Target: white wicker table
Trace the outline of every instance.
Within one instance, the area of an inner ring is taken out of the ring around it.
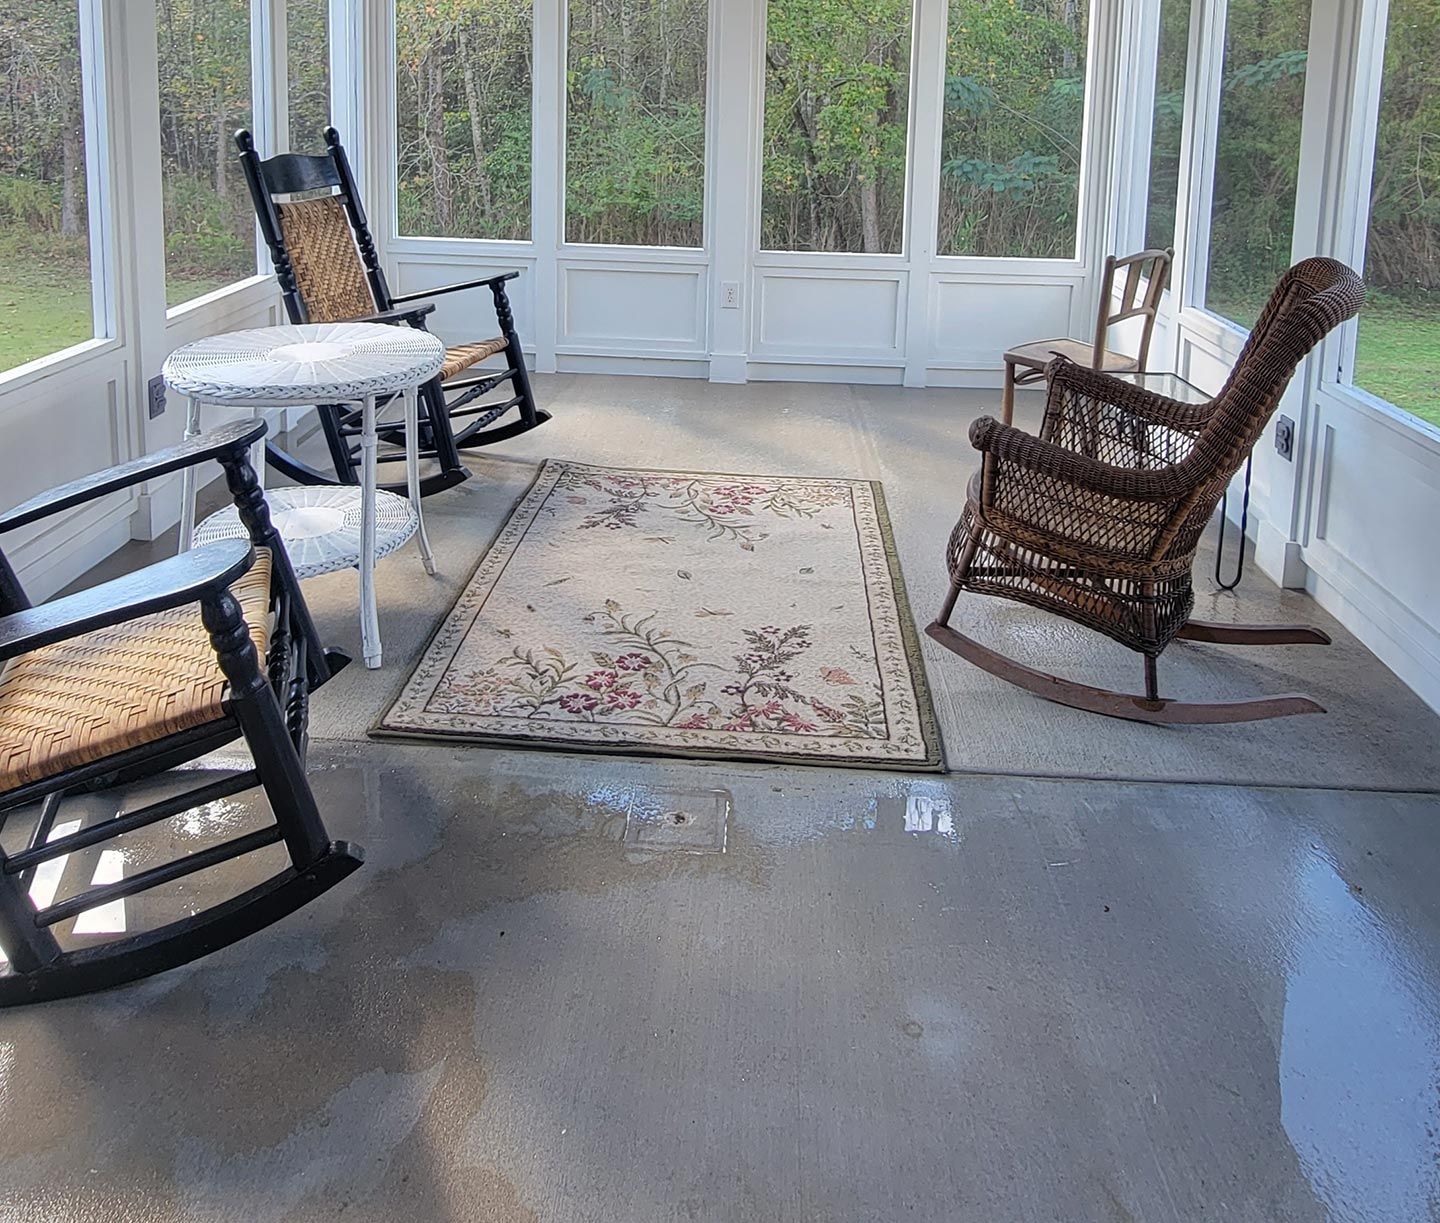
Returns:
[[[419,495],[418,388],[442,369],[446,350],[438,338],[425,332],[381,324],[339,323],[280,326],[223,334],[180,347],[168,357],[162,370],[167,389],[188,399],[186,437],[197,435],[202,404],[257,413],[267,409],[330,404],[359,406],[362,411],[360,486],[328,485],[275,489],[266,493],[272,517],[300,578],[351,568],[359,570],[361,632],[366,666],[380,667],[382,654],[373,578],[374,563],[416,536],[427,573],[435,573]],[[403,402],[408,500],[376,488],[377,400],[397,398]],[[234,507],[217,513],[196,528],[194,468],[185,470],[182,497],[181,547],[246,534]],[[264,442],[260,442],[254,464],[264,484]]]

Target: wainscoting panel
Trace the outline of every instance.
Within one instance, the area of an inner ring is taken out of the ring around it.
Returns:
[[[818,364],[850,358],[902,360],[905,331],[905,305],[908,273],[901,271],[862,272],[825,269],[779,269],[760,267],[755,270],[756,307],[752,359],[760,362],[770,357],[803,357]]]
[[[1068,334],[1076,281],[1000,281],[954,274],[932,276],[930,295],[931,329],[928,364],[935,368],[1000,370],[1004,350],[1019,343]]]
[[[588,261],[560,264],[559,330],[556,350],[603,355],[622,354],[707,355],[707,268],[698,264],[647,265],[636,261],[595,262]]]

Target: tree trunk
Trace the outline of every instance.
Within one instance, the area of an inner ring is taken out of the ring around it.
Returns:
[[[861,180],[860,184],[862,219],[862,230],[863,252],[868,253],[881,253],[882,243],[880,227],[878,182],[876,174],[873,168]]]
[[[462,23],[458,33],[458,48],[463,67],[463,80],[470,127],[475,168],[475,185],[484,216],[489,219],[492,209],[492,192],[487,163],[480,94],[468,26]]]
[[[61,231],[63,236],[71,238],[78,237],[82,230],[83,139],[79,100],[75,95],[79,67],[68,57],[63,65],[61,116],[62,132],[62,194]]]
[[[447,162],[446,147],[443,82],[440,48],[432,45],[426,52],[419,65],[421,124],[421,141],[430,177],[436,226],[445,234],[454,230],[455,222],[453,179]]]
[[[228,198],[229,150],[228,127],[226,109],[222,98],[217,102],[218,112],[216,118],[215,173],[214,177],[216,194],[223,204]]]

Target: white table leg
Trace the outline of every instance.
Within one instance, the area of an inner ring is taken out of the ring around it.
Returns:
[[[196,469],[193,465],[182,468],[181,511],[179,538],[179,551],[186,552],[192,548],[196,515]],[[200,434],[200,404],[195,398],[186,398],[186,420],[184,434],[186,441]]]
[[[417,542],[426,573],[433,576],[436,570],[424,518],[420,484],[418,448],[419,444],[418,389],[412,386],[404,394],[407,484],[408,495],[417,518]]]
[[[267,437],[261,437],[252,448],[251,464],[256,474],[258,487],[264,491],[266,482],[267,448]],[[257,421],[263,419],[264,411],[256,411],[253,418]]]
[[[382,656],[374,582],[376,535],[377,438],[375,396],[364,398],[362,432],[360,441],[362,458],[361,489],[362,517],[360,575],[360,609],[363,653],[367,668],[375,669],[381,666]]]

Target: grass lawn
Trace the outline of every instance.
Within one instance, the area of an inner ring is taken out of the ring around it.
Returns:
[[[0,242],[0,314],[0,372],[89,339],[94,334],[88,269],[72,260],[48,259],[34,252],[23,252]],[[171,307],[222,287],[228,281],[215,279],[181,279],[167,282],[167,300]]]
[[[1360,315],[1353,382],[1434,425],[1440,426],[1440,310],[1425,313],[1403,305],[1380,302],[1365,306]]]

